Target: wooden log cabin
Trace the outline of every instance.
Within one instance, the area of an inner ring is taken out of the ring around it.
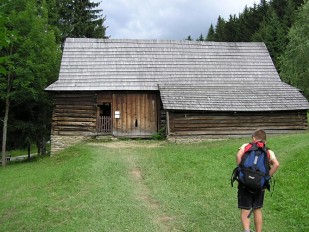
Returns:
[[[284,133],[307,129],[307,113],[309,103],[297,89],[282,82],[273,64],[266,47],[263,43],[241,43],[153,40],[129,40],[70,38],[65,41],[60,72],[58,80],[46,88],[54,97],[51,138],[53,153],[79,140],[93,136],[108,135],[119,137],[149,137],[166,127],[166,134],[169,139],[187,136],[200,136],[212,138],[249,136],[255,128],[262,128],[269,133]]]

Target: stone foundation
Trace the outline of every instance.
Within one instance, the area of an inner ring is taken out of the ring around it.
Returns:
[[[88,138],[89,140],[89,137],[83,136],[73,136],[55,135],[51,135],[51,155],[53,155],[64,149],[76,144]]]

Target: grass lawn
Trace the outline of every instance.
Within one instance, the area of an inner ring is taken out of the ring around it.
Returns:
[[[0,170],[0,231],[132,231],[136,232],[153,231],[176,231],[231,232],[242,231],[236,197],[237,188],[230,187],[230,176],[235,164],[235,155],[238,147],[249,139],[231,139],[220,141],[210,141],[188,144],[178,144],[156,141],[89,142],[72,147],[54,156],[21,163],[12,163]],[[264,231],[269,232],[309,231],[309,202],[308,198],[309,174],[308,162],[309,148],[309,131],[303,133],[269,137],[268,146],[275,151],[281,165],[276,177],[276,184],[273,196],[266,194],[264,211]]]

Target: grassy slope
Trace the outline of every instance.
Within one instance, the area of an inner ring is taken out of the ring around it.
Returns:
[[[143,165],[147,166],[146,175],[149,171],[148,181],[155,194],[174,215],[180,220],[172,221],[176,227],[186,231],[242,231],[239,222],[236,195],[237,189],[229,187],[229,180],[232,168],[234,167],[236,149],[246,140],[227,140],[229,141],[197,144],[193,146],[186,145],[170,146],[170,152],[165,152],[166,148],[161,151],[153,150],[153,159],[144,158]],[[309,181],[308,170],[309,133],[289,136],[270,137],[268,144],[276,153],[281,163],[281,167],[276,176],[275,192],[271,198],[269,193],[266,195],[264,212],[265,216],[264,231],[309,231],[309,215],[307,194]],[[160,171],[156,170],[160,166]]]
[[[28,163],[14,164],[0,169],[0,231],[141,231],[241,231],[236,198],[236,187],[230,188],[229,178],[235,165],[235,154],[238,147],[247,140],[241,139],[233,139],[225,141],[216,141],[193,144],[165,144],[159,147],[143,146],[156,143],[152,141],[135,142],[139,146],[128,148],[117,147],[112,148],[96,144],[79,145],[69,149],[56,156]],[[276,185],[274,195],[267,194],[265,201],[265,231],[309,231],[308,188],[309,181],[308,166],[309,132],[300,134],[279,136],[269,138],[268,144],[276,153],[282,166],[276,175]]]

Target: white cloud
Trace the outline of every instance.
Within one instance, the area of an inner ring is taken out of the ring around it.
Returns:
[[[190,35],[195,39],[202,33],[206,35],[211,23],[215,25],[219,15],[227,19],[230,14],[237,14],[243,11],[245,5],[252,6],[255,0],[194,0],[196,1],[189,0],[103,0],[99,9],[103,9],[103,13],[106,17],[105,26],[108,26],[107,33],[112,38],[117,38],[124,39],[128,38],[137,39],[183,39]],[[92,0],[97,2],[100,0]]]

